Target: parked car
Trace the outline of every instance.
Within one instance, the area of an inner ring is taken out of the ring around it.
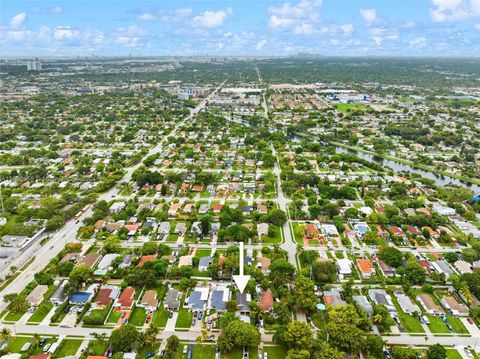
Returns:
[[[183,354],[186,354],[188,349],[188,346],[186,345],[184,345],[183,350]]]
[[[42,350],[44,353],[48,352],[48,351],[50,348],[51,344],[49,343],[45,345]]]
[[[146,357],[147,359],[153,357],[155,354],[155,352],[153,351],[150,352],[145,355],[145,359]]]
[[[248,359],[249,357],[249,351],[248,347],[244,346],[243,349],[243,354],[242,358],[244,359]]]

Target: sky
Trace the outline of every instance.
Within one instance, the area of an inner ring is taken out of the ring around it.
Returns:
[[[480,0],[302,0],[298,1],[256,0],[216,1],[184,0],[103,0],[91,1],[73,0],[53,1],[0,0],[0,56],[110,56],[127,55],[140,56],[163,55],[231,55],[281,56],[308,53],[323,55],[367,56],[480,56]]]

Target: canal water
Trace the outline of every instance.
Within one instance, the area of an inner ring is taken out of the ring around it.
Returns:
[[[343,148],[343,147],[336,146],[336,152],[341,153],[351,153],[363,159],[371,162],[375,162],[382,165],[382,166],[391,168],[395,172],[411,172],[416,173],[420,175],[425,178],[432,180],[439,186],[444,187],[449,184],[453,184],[459,186],[468,188],[472,190],[475,194],[480,192],[480,186],[469,182],[465,182],[458,179],[446,176],[425,170],[401,163],[367,154],[353,150]]]

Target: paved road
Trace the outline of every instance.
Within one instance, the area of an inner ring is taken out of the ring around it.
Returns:
[[[59,231],[52,235],[50,240],[41,247],[35,254],[36,258],[19,276],[0,292],[0,312],[6,309],[7,305],[3,300],[4,295],[12,293],[20,293],[34,278],[34,274],[44,268],[64,247],[66,243],[75,241],[78,230],[82,225],[83,220],[92,215],[92,205],[76,220],[72,219],[63,226]],[[107,191],[99,195],[98,200],[111,200],[117,196],[121,188],[120,183],[130,181],[134,171],[143,165],[143,159],[151,155],[156,154],[161,152],[167,140],[167,135],[164,139],[149,151],[141,161],[133,166],[128,168],[123,178],[117,184]],[[186,123],[190,120],[204,108],[208,97],[202,101],[194,108],[193,108],[188,116],[176,124],[170,135],[174,135],[180,126]],[[225,81],[215,89],[209,96],[214,95],[223,85]]]

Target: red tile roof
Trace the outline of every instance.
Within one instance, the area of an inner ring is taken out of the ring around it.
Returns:
[[[119,302],[122,307],[131,307],[133,303],[135,293],[135,289],[132,287],[126,287],[122,292],[118,300],[118,304]]]

